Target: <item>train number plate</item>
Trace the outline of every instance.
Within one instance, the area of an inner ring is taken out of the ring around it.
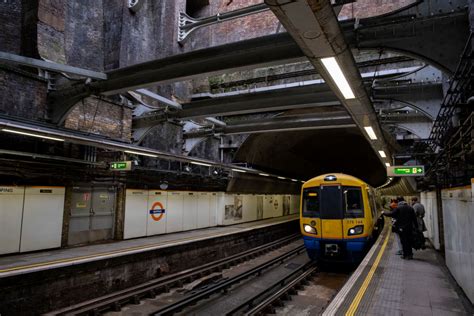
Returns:
[[[338,244],[326,244],[325,247],[325,253],[331,255],[331,254],[335,254],[339,253],[339,248]]]

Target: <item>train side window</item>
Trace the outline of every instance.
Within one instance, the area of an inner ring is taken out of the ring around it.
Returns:
[[[362,195],[361,189],[357,187],[343,187],[343,197],[345,217],[348,218],[360,218],[364,217],[364,211]]]
[[[319,218],[320,216],[320,201],[319,197],[320,195],[320,191],[319,187],[316,187],[312,188],[307,188],[303,190],[303,206],[302,211],[303,209],[302,216],[305,217],[312,217]]]
[[[370,190],[368,190],[369,202],[370,200],[372,214],[372,218],[376,218],[377,214],[377,209],[375,199],[372,191]]]

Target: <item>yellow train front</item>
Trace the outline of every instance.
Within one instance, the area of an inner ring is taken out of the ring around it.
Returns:
[[[358,262],[362,259],[372,243],[376,238],[383,222],[377,209],[374,189],[358,178],[344,174],[335,173],[322,175],[305,182],[302,188],[300,216],[300,226],[306,249],[311,260],[324,261]]]

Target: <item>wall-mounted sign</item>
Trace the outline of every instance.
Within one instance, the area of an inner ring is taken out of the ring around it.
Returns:
[[[111,162],[110,165],[110,170],[115,171],[130,171],[132,168],[132,162],[130,161],[122,161],[120,162]]]
[[[387,167],[387,175],[391,177],[414,176],[424,176],[425,174],[425,167],[423,166],[390,166],[392,167]]]

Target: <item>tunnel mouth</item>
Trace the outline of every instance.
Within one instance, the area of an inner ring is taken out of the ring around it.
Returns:
[[[235,156],[234,163],[246,163],[256,168],[277,174],[280,174],[295,178],[306,180],[325,173],[345,173],[361,179],[374,187],[382,185],[386,180],[386,172],[384,167],[370,145],[357,128],[341,128],[338,129],[279,132],[250,135],[241,146]]]

